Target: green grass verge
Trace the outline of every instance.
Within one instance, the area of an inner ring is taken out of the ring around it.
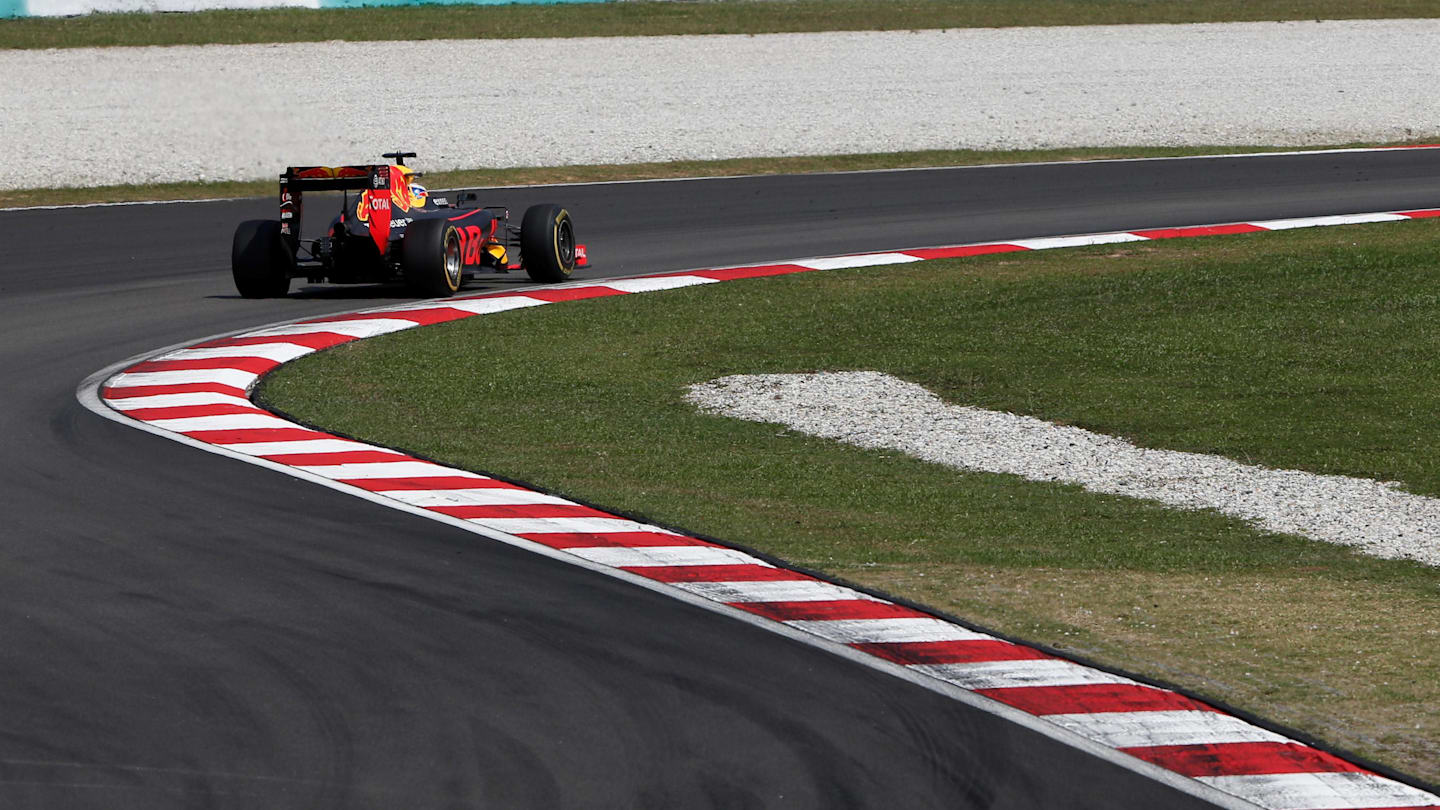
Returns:
[[[773,174],[793,174],[1014,163],[1172,157],[1286,151],[1295,147],[1257,146],[1200,146],[1196,147],[1107,147],[1001,151],[947,150],[772,158],[749,158],[648,163],[558,166],[424,172],[424,182],[431,188],[483,187]],[[177,183],[96,187],[0,190],[0,208],[46,205],[71,205],[166,200],[187,200],[273,196],[278,192],[275,180]],[[1352,143],[1314,149],[1427,144],[1440,141],[1440,134],[1408,141],[1379,144]],[[379,160],[378,156],[347,156],[339,162]]]
[[[632,2],[547,6],[434,6],[315,10],[281,9],[164,14],[110,14],[79,17],[0,20],[0,48],[45,48],[350,40],[424,40],[429,39],[734,34],[852,30],[894,30],[1103,24],[1440,17],[1440,4],[1432,0],[1370,0],[1362,4],[1340,0],[980,0],[777,0],[754,2],[722,2]]]
[[[901,594],[1006,631],[1190,686],[1432,780],[1440,774],[1440,574],[1418,564],[1370,559],[1327,544],[1259,532],[1236,520],[996,475],[972,474],[697,412],[680,398],[688,384],[736,373],[879,369],[922,384],[950,401],[1028,414],[1131,439],[1141,445],[1221,454],[1259,464],[1400,480],[1415,492],[1440,496],[1435,436],[1440,435],[1440,311],[1439,222],[1416,222],[1151,243],[816,273],[518,311],[383,337],[335,349],[286,366],[262,385],[261,400],[314,423],[472,468],[527,480],[592,503],[753,546],[801,564]]]

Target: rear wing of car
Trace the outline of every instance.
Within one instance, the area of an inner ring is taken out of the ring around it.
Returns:
[[[391,185],[391,166],[386,164],[328,167],[288,167],[279,179],[280,214],[281,234],[293,247],[297,247],[301,234],[301,218],[303,207],[303,195],[305,191],[349,190],[384,191],[383,197],[388,198]]]

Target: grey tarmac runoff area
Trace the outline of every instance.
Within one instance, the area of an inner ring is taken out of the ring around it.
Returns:
[[[303,288],[286,300],[246,301],[234,296],[227,269],[230,232],[238,220],[270,214],[273,200],[0,212],[9,255],[0,269],[0,444],[4,516],[0,539],[0,806],[21,808],[368,807],[1202,807],[1203,802],[887,675],[656,594],[273,473],[204,453],[99,418],[76,402],[75,386],[91,372],[141,351],[277,320],[391,302],[405,292],[380,288]],[[515,209],[550,198],[568,204],[596,263],[588,279],[828,253],[1146,227],[1426,207],[1440,197],[1440,151],[1419,151],[1005,167],[498,190],[486,197]]]

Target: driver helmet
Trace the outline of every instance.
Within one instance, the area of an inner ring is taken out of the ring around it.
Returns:
[[[424,205],[429,191],[422,185],[416,182],[416,173],[409,167],[401,165],[393,165],[391,173],[398,173],[397,182],[392,182],[392,187],[397,190],[404,189],[408,191],[410,207],[418,207]]]

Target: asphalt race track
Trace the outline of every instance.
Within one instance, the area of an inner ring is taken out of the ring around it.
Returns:
[[[272,200],[0,212],[0,324],[0,505],[0,805],[7,808],[724,807],[1196,807],[1199,801],[881,673],[654,593],[271,472],[192,449],[97,417],[75,401],[75,386],[90,373],[133,354],[270,321],[385,303],[406,293],[385,288],[304,288],[285,300],[247,301],[234,296],[228,269],[229,238],[238,220],[274,215]],[[566,203],[596,266],[578,276],[593,278],[824,254],[1075,233],[1427,207],[1440,205],[1440,149],[1309,156],[1059,165],[498,190],[486,198],[518,210],[540,200]],[[494,284],[523,285],[523,273]],[[312,223],[329,216],[312,203]]]

